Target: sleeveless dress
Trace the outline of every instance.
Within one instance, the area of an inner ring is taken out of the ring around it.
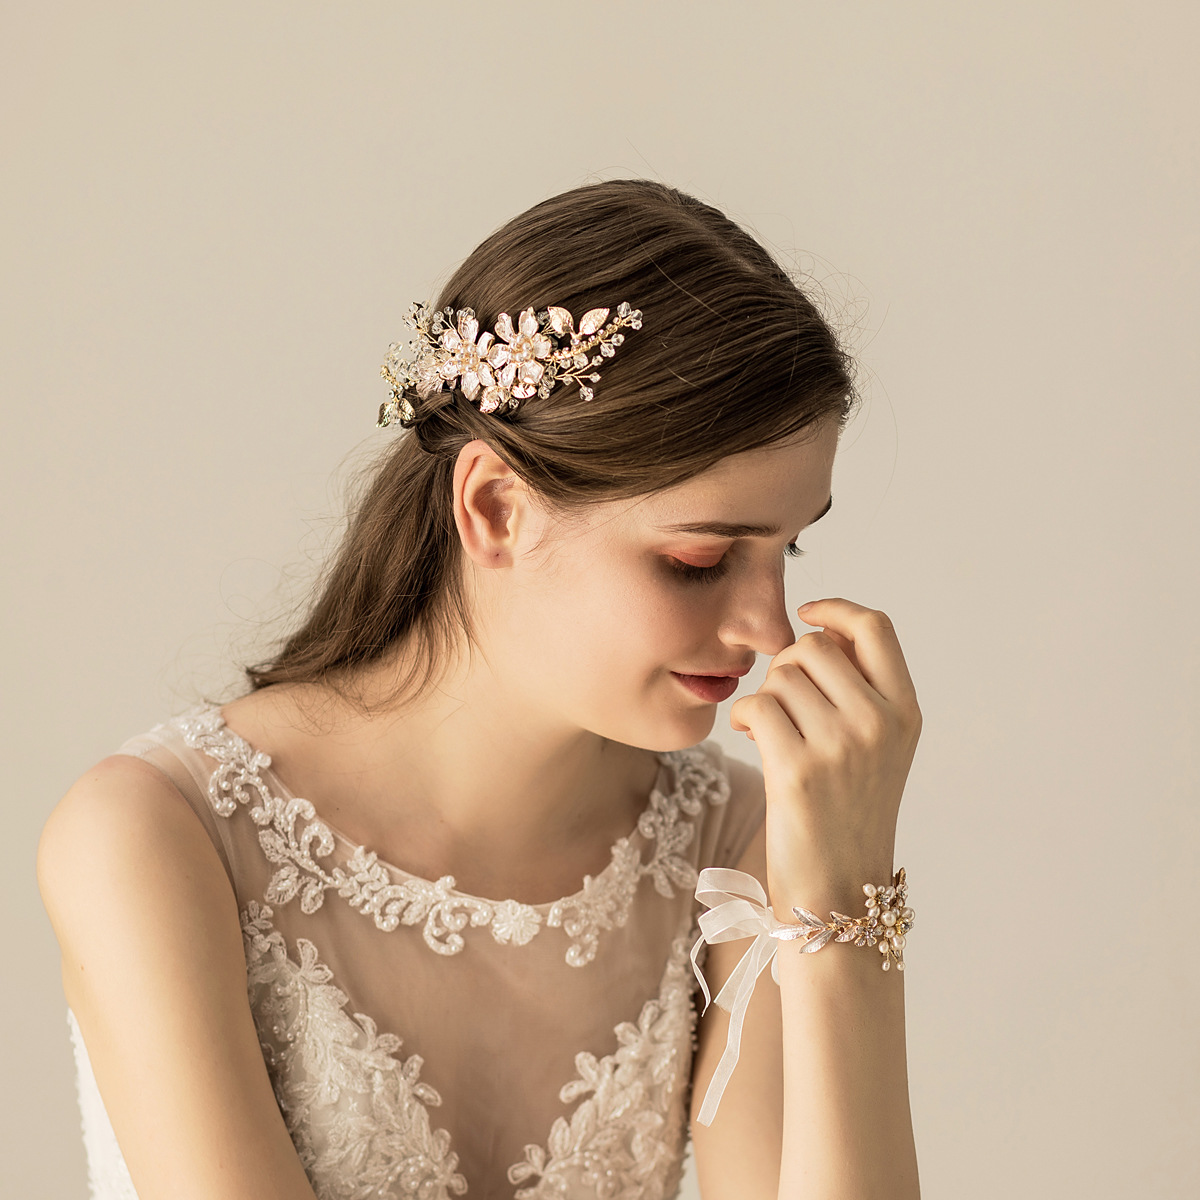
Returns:
[[[695,883],[702,866],[735,866],[765,817],[761,790],[730,788],[729,761],[716,741],[659,754],[659,775],[634,830],[613,844],[609,863],[572,895],[541,905],[481,898],[457,890],[452,875],[429,881],[383,860],[324,821],[308,800],[291,794],[270,768],[270,759],[226,726],[218,708],[204,706],[125,743],[118,752],[139,756],[166,774],[204,825],[225,867],[240,912],[251,1009],[279,1108],[318,1200],[497,1198],[508,1200],[664,1200],[678,1191],[686,1145],[696,1009],[689,952],[698,935]],[[93,1198],[137,1200],[73,1015],[68,1011]]]

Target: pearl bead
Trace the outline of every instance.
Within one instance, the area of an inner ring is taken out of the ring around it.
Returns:
[[[882,913],[881,919],[884,925],[891,926],[895,924],[897,920],[897,913],[893,910],[887,910]]]
[[[863,892],[869,897],[874,897],[878,889],[872,884],[863,884]]]

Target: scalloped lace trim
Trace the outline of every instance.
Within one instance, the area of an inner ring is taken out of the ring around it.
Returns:
[[[437,954],[454,955],[464,949],[463,929],[487,927],[498,944],[526,945],[544,926],[561,927],[571,940],[565,960],[577,968],[594,960],[601,932],[625,926],[641,878],[649,877],[658,893],[671,898],[675,888],[692,889],[698,874],[684,854],[695,833],[694,820],[706,803],[724,805],[730,796],[730,783],[698,746],[663,754],[675,771],[676,784],[668,794],[655,789],[636,829],[654,848],[646,862],[629,834],[613,845],[611,862],[597,877],[586,876],[581,891],[547,906],[531,906],[511,900],[493,901],[456,892],[454,876],[446,875],[434,882],[412,876],[396,881],[374,852],[359,846],[344,864],[321,864],[335,849],[335,837],[307,799],[274,796],[263,775],[272,760],[226,726],[218,708],[204,708],[168,723],[179,729],[187,745],[217,762],[206,791],[215,813],[227,819],[243,806],[259,829],[258,840],[265,855],[277,868],[263,897],[268,904],[283,905],[298,897],[301,910],[308,915],[322,907],[327,891],[333,890],[385,932],[422,923],[424,940]]]

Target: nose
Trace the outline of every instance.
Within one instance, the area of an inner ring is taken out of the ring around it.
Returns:
[[[749,647],[758,653],[773,657],[795,641],[795,631],[789,621],[782,570],[747,573],[738,586],[731,590],[720,630],[721,641],[730,646]]]

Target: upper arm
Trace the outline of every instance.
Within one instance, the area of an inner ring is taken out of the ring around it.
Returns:
[[[699,1183],[703,1200],[776,1200],[779,1186],[783,1122],[782,1026],[780,993],[768,970],[758,977],[745,1017],[738,1060],[710,1127],[695,1121],[716,1066],[726,1047],[730,1014],[713,1003],[701,1019],[698,1046],[693,1068],[692,1135]],[[704,970],[711,994],[715,996],[752,942],[745,939],[709,945]],[[736,867],[754,876],[767,889],[766,837],[763,823]],[[738,788],[764,789],[762,773],[747,764],[732,760],[738,764],[729,772],[735,795]]]
[[[141,1200],[243,1200],[313,1200],[313,1194],[274,1098],[247,999],[246,969],[236,900],[214,845],[184,799],[160,771],[136,758],[114,754],[81,777],[53,811],[42,832],[37,863],[39,887],[61,948],[64,992],[81,1030],[106,1110]]]

